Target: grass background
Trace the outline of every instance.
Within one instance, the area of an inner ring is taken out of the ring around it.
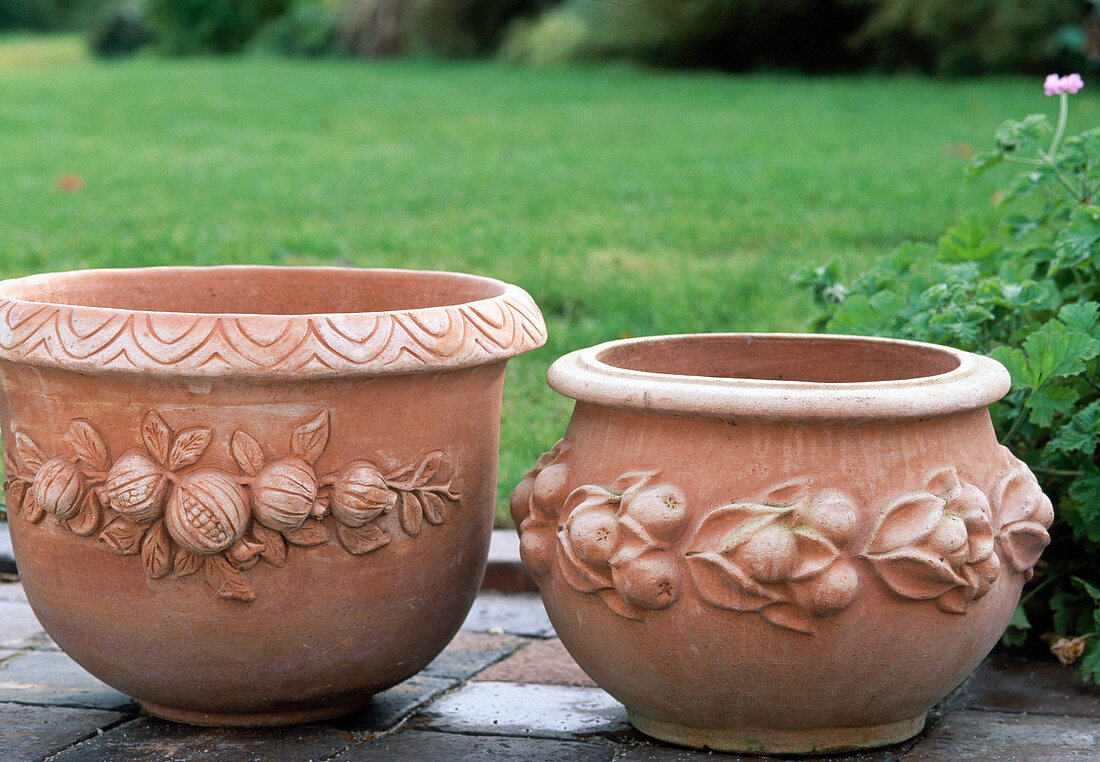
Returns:
[[[671,73],[612,67],[529,71],[487,62],[288,60],[264,58],[88,61],[73,37],[0,39],[0,276],[89,267],[235,263],[324,264],[451,269],[495,276],[524,286],[542,307],[551,336],[547,346],[511,362],[504,403],[498,518],[506,523],[508,492],[538,455],[562,434],[572,405],[543,383],[546,365],[566,351],[621,336],[676,332],[802,329],[811,312],[808,296],[791,288],[789,275],[802,264],[840,257],[853,272],[906,238],[933,239],[958,213],[989,208],[994,185],[963,186],[962,169],[967,153],[989,147],[992,132],[1003,119],[1056,108],[1036,80],[1016,78],[948,82],[909,78]],[[1094,122],[1100,101],[1087,90],[1075,100],[1074,129]],[[82,178],[82,190],[60,191],[57,180],[68,172]]]

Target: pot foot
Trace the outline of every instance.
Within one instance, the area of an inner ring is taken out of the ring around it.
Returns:
[[[344,704],[297,710],[248,713],[220,713],[178,708],[143,701],[139,702],[144,711],[151,715],[159,718],[192,725],[215,727],[267,727],[308,723],[338,717],[360,710],[370,702],[370,698],[360,701]]]
[[[717,751],[756,754],[818,754],[870,748],[897,743],[912,737],[924,729],[925,714],[901,721],[874,726],[795,729],[757,728],[705,729],[652,719],[628,710],[629,720],[635,728],[645,734],[660,740],[691,747],[711,749]]]

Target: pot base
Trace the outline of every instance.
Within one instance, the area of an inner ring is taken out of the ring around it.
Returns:
[[[334,718],[358,711],[370,703],[370,698],[360,701],[344,704],[306,709],[276,712],[238,713],[214,713],[166,706],[144,701],[139,702],[144,711],[155,717],[185,724],[212,727],[266,727],[299,724]]]
[[[874,726],[797,729],[754,728],[714,729],[697,728],[675,723],[651,719],[627,709],[630,723],[640,732],[663,741],[696,748],[704,748],[722,752],[757,754],[816,754],[847,751],[889,745],[911,738],[924,728],[925,714],[901,721]]]

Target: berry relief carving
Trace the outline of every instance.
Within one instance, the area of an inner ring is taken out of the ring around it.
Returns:
[[[156,410],[147,413],[140,428],[141,443],[112,460],[106,442],[95,425],[84,419],[73,420],[66,438],[72,453],[48,458],[35,440],[21,429],[13,433],[14,452],[4,452],[5,491],[10,512],[34,524],[50,514],[62,528],[86,538],[95,535],[107,550],[120,556],[139,555],[148,578],[184,577],[200,573],[219,597],[251,602],[256,594],[244,572],[261,561],[276,567],[285,564],[289,546],[314,546],[335,540],[347,553],[362,555],[388,544],[393,538],[377,519],[396,510],[400,527],[410,538],[420,534],[425,524],[442,524],[450,506],[457,506],[461,497],[441,475],[446,469],[442,452],[432,450],[417,461],[385,472],[369,460],[355,460],[330,473],[320,473],[315,465],[330,441],[330,416],[326,410],[290,431],[288,452],[272,456],[247,432],[237,429],[230,438],[229,450],[239,472],[198,464],[214,438],[211,428],[198,426],[174,430]]]
[[[695,523],[689,521],[685,494],[678,486],[661,480],[659,471],[631,471],[607,486],[585,485],[569,489],[568,444],[560,442],[538,461],[512,495],[511,512],[520,530],[522,560],[536,578],[547,578],[555,568],[565,583],[578,592],[597,595],[615,614],[641,620],[646,612],[667,609],[691,591],[705,604],[721,609],[754,614],[782,628],[812,635],[817,621],[848,608],[861,592],[860,563],[895,596],[915,601],[931,601],[942,611],[958,615],[987,593],[1002,569],[996,546],[1014,571],[1028,576],[1046,543],[1054,511],[1027,467],[1002,448],[1003,465],[989,493],[961,479],[953,466],[931,473],[920,489],[891,498],[867,527],[860,527],[860,510],[853,499],[838,489],[816,487],[810,479],[793,480],[774,487],[754,501],[730,503],[709,510]]]

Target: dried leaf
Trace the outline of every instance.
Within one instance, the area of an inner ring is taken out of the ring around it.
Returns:
[[[798,607],[791,603],[782,602],[773,604],[762,609],[759,613],[766,620],[783,628],[804,634],[813,635],[814,631],[806,616]]]
[[[112,521],[99,535],[99,540],[105,544],[110,551],[118,555],[132,555],[140,552],[143,538],[149,526],[136,523],[124,518],[120,517]]]
[[[329,540],[328,530],[323,522],[314,520],[308,520],[298,529],[284,533],[286,541],[299,546],[312,546],[324,543]]]
[[[157,579],[165,577],[173,568],[172,547],[171,541],[163,521],[158,521],[150,526],[141,544],[141,556],[146,575],[150,578]]]
[[[314,463],[326,448],[330,431],[329,412],[324,410],[308,423],[298,426],[292,434],[291,449],[294,455],[310,463]]]
[[[1016,572],[1024,572],[1032,568],[1038,560],[1042,552],[1050,541],[1049,535],[1043,526],[1037,523],[1028,521],[1020,521],[1005,527],[1001,535],[1001,544],[1009,563]]]
[[[98,495],[94,490],[90,490],[83,499],[81,508],[75,516],[64,522],[70,531],[80,536],[90,536],[98,530],[102,514],[101,504]]]
[[[47,458],[37,444],[27,435],[19,430],[14,433],[15,447],[17,453],[29,472],[34,473],[46,462]]]
[[[443,461],[443,453],[439,451],[431,451],[423,456],[418,463],[416,470],[411,480],[414,485],[419,486],[427,483],[437,470]]]
[[[758,611],[774,602],[777,595],[753,580],[734,563],[717,553],[701,553],[688,556],[686,560],[693,586],[703,601],[718,608],[746,612]]]
[[[626,618],[634,620],[641,620],[642,618],[639,611],[622,599],[620,595],[614,589],[600,589],[597,593],[605,605],[615,613]]]
[[[438,525],[444,522],[446,505],[442,497],[438,493],[427,491],[419,492],[421,502],[423,507],[424,517],[428,522],[434,525]]]
[[[423,506],[420,500],[413,492],[399,492],[399,516],[401,525],[406,534],[412,537],[416,536],[421,532],[423,516]]]
[[[181,431],[175,438],[172,444],[168,461],[168,470],[177,470],[191,465],[198,461],[212,439],[212,430],[204,427],[193,427]]]
[[[252,530],[256,539],[263,547],[259,557],[273,566],[280,567],[285,563],[287,552],[286,542],[281,533],[257,523],[253,523]]]
[[[903,547],[883,554],[867,556],[875,573],[893,591],[906,598],[921,600],[928,600],[939,597],[954,587],[966,585],[966,581],[956,573],[944,559],[933,553],[919,548]]]
[[[255,599],[255,592],[248,579],[222,556],[213,556],[207,558],[205,563],[206,581],[219,597],[246,602],[250,602]]]
[[[943,517],[944,500],[940,497],[927,492],[914,492],[903,495],[890,504],[884,511],[873,534],[867,553],[880,554],[917,544],[933,532],[938,526]]]
[[[150,411],[146,416],[143,422],[141,431],[142,439],[150,455],[163,466],[167,467],[170,443],[172,438],[172,430],[159,414],[155,411]]]
[[[261,446],[252,436],[240,430],[236,430],[231,439],[231,452],[234,459],[243,472],[249,475],[255,475],[263,467],[265,459]]]
[[[93,424],[83,419],[74,420],[67,435],[67,440],[73,448],[78,457],[97,470],[104,471],[110,466],[109,450],[103,438]]]
[[[392,538],[388,533],[374,525],[369,523],[361,527],[353,528],[338,523],[336,527],[336,533],[340,543],[349,553],[359,555],[367,553],[388,544]]]
[[[29,484],[25,487],[21,508],[21,514],[25,520],[31,523],[37,523],[44,517],[45,513],[44,509],[39,505],[34,495],[34,491]]]
[[[182,547],[177,550],[174,560],[173,567],[173,573],[178,577],[182,577],[192,575],[202,569],[206,557],[201,555],[196,554]]]

